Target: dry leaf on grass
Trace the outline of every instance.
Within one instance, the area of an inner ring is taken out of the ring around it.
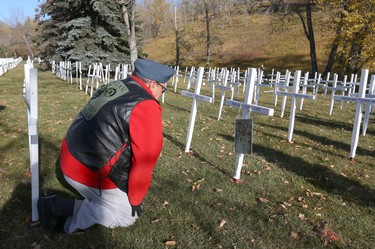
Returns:
[[[290,238],[291,237],[297,240],[299,239],[298,233],[292,231],[290,234]]]
[[[164,244],[167,246],[175,246],[176,245],[176,241],[171,240],[167,240],[167,242],[166,240]]]
[[[301,213],[300,212],[298,216],[300,220],[306,220],[305,215]]]
[[[200,184],[195,185],[195,183],[192,187],[192,191],[199,190],[200,186]]]
[[[220,230],[226,223],[226,220],[224,219],[220,222],[219,227]]]
[[[233,183],[239,184],[243,183],[243,179],[238,179],[232,178],[229,180]]]
[[[337,241],[338,239],[337,235],[330,229],[327,223],[328,222],[320,222],[320,223],[314,226],[313,230],[322,241],[324,245],[326,245],[334,241]]]
[[[169,206],[169,202],[168,201],[164,201],[163,206],[165,209],[168,204]]]
[[[306,194],[308,197],[313,197],[315,196],[320,198],[320,200],[324,200],[326,199],[323,194],[318,192],[313,192],[309,190],[311,189],[307,189]]]
[[[263,169],[266,171],[268,171],[272,169],[270,166],[265,165],[264,167],[263,165]]]
[[[199,190],[200,188],[201,182],[202,184],[205,180],[205,178],[201,178],[203,179],[200,179],[197,181],[193,183],[192,187],[192,191]]]
[[[160,221],[160,219],[155,219],[150,222],[153,224],[154,224]]]
[[[265,198],[259,198],[259,201],[263,203],[265,203],[269,202],[269,200]]]

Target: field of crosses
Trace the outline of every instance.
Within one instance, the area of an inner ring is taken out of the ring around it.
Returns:
[[[320,74],[311,75],[307,72],[303,73],[299,70],[292,72],[286,69],[285,73],[272,71],[268,74],[261,68],[249,68],[243,71],[238,68],[211,68],[207,70],[202,67],[186,67],[184,72],[175,66],[176,73],[168,84],[170,90],[177,92],[178,88],[187,89],[180,92],[182,96],[191,98],[192,102],[189,125],[187,129],[185,153],[189,153],[194,131],[194,126],[198,109],[198,103],[201,101],[209,103],[219,102],[217,120],[221,119],[224,106],[242,109],[242,119],[251,124],[251,111],[268,116],[273,116],[280,100],[280,118],[284,117],[287,99],[291,100],[287,141],[292,142],[296,111],[302,111],[305,99],[315,101],[319,98],[330,99],[329,109],[326,115],[332,115],[335,102],[341,110],[347,101],[356,103],[355,117],[348,117],[348,121],[354,119],[351,143],[348,159],[354,160],[360,133],[365,137],[370,116],[374,112],[375,102],[375,75],[369,75],[368,69],[363,69],[359,76],[352,74],[349,78],[346,74],[341,81],[335,72],[331,78],[329,73],[324,79]],[[127,64],[118,65],[112,72],[110,65],[104,66],[100,63],[90,65],[85,75],[82,71],[80,62],[52,62],[52,73],[64,80],[69,84],[74,84],[79,89],[92,96],[94,91],[102,85],[107,84],[111,81],[124,79],[131,74],[131,66]],[[37,125],[38,121],[37,70],[33,68],[33,63],[30,59],[25,63],[24,86],[23,93],[27,111],[30,154],[30,170],[32,174],[32,221],[39,220],[36,204],[39,197],[38,162],[38,134]],[[248,145],[241,144],[242,150],[236,148],[236,160],[234,170],[233,181],[239,181],[244,155],[252,153],[242,149]],[[19,59],[0,59],[0,76],[17,65],[23,60]],[[262,96],[262,92],[273,93],[274,106],[261,106],[257,103]],[[201,94],[201,86],[208,87],[210,95]],[[235,142],[239,141],[245,133],[241,132],[235,136]],[[245,139],[246,143],[251,143],[251,132],[247,131],[246,135],[250,136],[250,139]],[[163,104],[167,100],[163,93],[161,101]]]
[[[330,91],[330,102],[328,115],[332,115],[335,102],[339,102],[341,110],[345,102],[355,102],[357,106],[354,120],[349,158],[354,161],[359,139],[360,130],[362,125],[362,135],[365,137],[370,115],[373,111],[375,106],[375,75],[369,76],[369,70],[365,69],[361,70],[360,81],[357,74],[351,74],[349,80],[346,74],[342,80],[338,80],[338,74],[334,73],[332,80],[330,72],[324,79],[321,74],[316,73],[312,76],[307,72],[303,73],[298,69],[294,73],[286,70],[285,74],[273,70],[267,75],[262,68],[257,69],[252,68],[242,71],[238,68],[210,68],[206,70],[202,67],[193,67],[186,67],[184,72],[180,71],[179,67],[175,67],[176,74],[169,83],[176,93],[180,83],[187,89],[181,91],[181,95],[192,98],[192,105],[186,143],[185,152],[189,152],[193,134],[198,105],[198,101],[213,103],[218,89],[220,94],[220,102],[217,119],[220,121],[224,105],[239,108],[243,110],[242,118],[246,120],[251,118],[249,113],[254,112],[269,116],[275,115],[272,107],[259,106],[258,101],[261,96],[261,88],[274,93],[274,107],[278,105],[278,96],[282,97],[281,110],[281,118],[284,116],[287,98],[291,98],[291,105],[288,130],[288,141],[292,142],[296,110],[303,110],[304,99],[315,101],[320,97],[326,99]],[[94,89],[111,81],[110,65],[103,66],[100,62],[89,66],[84,91],[92,96]],[[81,64],[77,61],[73,70],[71,62],[61,62],[57,64],[52,62],[52,72],[69,83],[76,84],[79,89],[83,91]],[[124,64],[116,66],[113,80],[123,79],[131,74],[130,65]],[[239,180],[244,154],[237,153],[233,180]],[[208,85],[210,90],[210,97],[200,94],[202,85]],[[241,90],[245,97],[242,101],[234,100],[235,92],[239,99]],[[165,97],[163,93],[161,102],[165,103]],[[323,92],[322,96],[318,95]]]

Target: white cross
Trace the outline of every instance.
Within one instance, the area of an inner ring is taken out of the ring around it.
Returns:
[[[242,119],[250,119],[250,111],[256,112],[270,116],[273,116],[274,112],[274,109],[256,105],[251,104],[254,92],[254,88],[257,75],[257,70],[254,68],[249,68],[248,76],[246,82],[246,92],[244,102],[235,101],[228,99],[226,100],[225,104],[231,106],[239,108],[243,110],[242,115]],[[244,154],[236,153],[236,161],[234,174],[233,179],[235,180],[239,180],[242,167],[243,163]]]
[[[367,103],[366,108],[364,119],[362,130],[362,135],[365,136],[366,134],[367,129],[369,120],[370,113],[372,112],[372,109],[375,105],[373,104],[368,104]],[[371,76],[370,85],[368,91],[368,97],[370,97],[375,98],[375,75],[373,75]]]
[[[32,217],[32,221],[34,222],[39,220],[39,216],[37,206],[37,202],[39,198],[39,154],[38,131],[37,127],[38,123],[38,97],[37,74],[37,70],[32,68],[32,64],[28,63],[24,65],[25,79],[24,99],[27,108],[28,126],[29,145],[30,161],[31,183],[31,195]]]
[[[218,116],[218,120],[222,119],[221,118],[224,102],[225,98],[225,94],[227,90],[233,91],[233,87],[227,85],[228,80],[229,72],[226,68],[224,71],[224,76],[222,80],[222,84],[217,86],[217,87],[221,89],[221,94],[219,110]]]
[[[277,94],[280,95],[287,96],[291,96],[292,98],[290,116],[288,132],[288,141],[291,142],[293,134],[295,118],[296,106],[297,98],[311,99],[315,100],[315,95],[304,94],[300,94],[298,93],[300,80],[301,72],[300,70],[297,70],[294,75],[293,90],[292,92],[282,91],[278,91]]]
[[[350,160],[353,160],[355,156],[357,146],[358,146],[359,135],[360,131],[360,127],[362,116],[362,112],[363,108],[362,104],[366,103],[367,105],[371,105],[375,104],[375,98],[370,96],[366,98],[365,94],[369,71],[367,69],[363,69],[361,72],[361,76],[359,89],[358,93],[356,97],[348,96],[334,96],[335,101],[336,100],[340,100],[352,102],[356,102],[356,111],[353,126],[350,154],[349,156]]]
[[[329,115],[332,115],[334,102],[335,98],[335,92],[338,91],[342,91],[342,96],[344,96],[345,91],[347,91],[352,86],[347,86],[346,83],[346,75],[344,78],[343,85],[337,85],[338,81],[338,75],[336,74],[334,74],[332,87],[328,86],[325,86],[324,89],[327,90],[331,90],[331,97],[329,109]],[[343,101],[341,101],[340,109],[342,106]]]
[[[79,87],[80,90],[82,90],[82,78],[81,63],[80,61],[76,61],[76,86]]]
[[[193,93],[186,91],[181,91],[181,95],[189,97],[193,99],[188,130],[186,144],[185,151],[186,153],[190,151],[190,147],[194,128],[197,110],[198,103],[197,100],[203,101],[211,103],[213,102],[212,98],[207,96],[201,95],[200,94],[201,87],[203,79],[204,68],[203,67],[199,67],[197,74],[197,80],[195,86],[195,93]]]

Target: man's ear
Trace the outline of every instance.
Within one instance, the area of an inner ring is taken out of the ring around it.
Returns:
[[[158,87],[156,82],[154,81],[150,81],[149,87],[151,91],[155,90],[156,87]]]

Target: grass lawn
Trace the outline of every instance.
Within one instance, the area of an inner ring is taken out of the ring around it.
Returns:
[[[71,235],[57,235],[49,237],[39,225],[30,228],[31,212],[31,199],[26,111],[22,96],[23,74],[23,63],[0,78],[0,182],[0,248],[199,248],[375,248],[375,191],[375,116],[371,116],[366,137],[360,137],[354,164],[348,160],[355,109],[355,104],[345,103],[343,109],[339,109],[339,103],[335,103],[333,115],[329,116],[329,94],[325,101],[321,93],[315,103],[306,99],[302,110],[297,110],[293,143],[287,142],[290,104],[289,100],[284,118],[280,118],[281,97],[272,118],[253,113],[253,155],[245,155],[240,184],[231,183],[230,179],[233,175],[236,156],[234,152],[234,119],[241,117],[241,110],[225,106],[221,120],[217,121],[219,92],[217,90],[215,104],[198,103],[198,111],[190,153],[184,153],[192,100],[179,94],[186,86],[181,78],[178,93],[168,92],[163,103],[164,148],[154,172],[151,188],[143,203],[143,215],[132,227],[109,229],[99,226]],[[39,93],[40,185],[41,196],[56,193],[69,197],[79,197],[64,187],[56,178],[54,165],[58,156],[59,146],[70,124],[89,98],[84,92],[51,74],[38,70]],[[273,94],[262,90],[258,104],[273,108]],[[209,95],[208,86],[204,86],[201,93]]]

